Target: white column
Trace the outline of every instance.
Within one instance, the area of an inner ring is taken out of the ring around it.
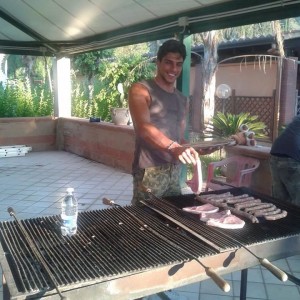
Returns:
[[[0,66],[2,66],[3,66],[4,63],[4,73],[2,70],[2,67],[0,68],[0,84],[1,82],[4,87],[5,87],[7,82],[7,55],[1,53],[0,56]]]
[[[71,68],[70,63],[70,58],[63,57],[61,58],[57,58],[54,60],[53,67],[54,75],[53,73],[54,85],[54,117],[71,117],[71,79],[70,72]]]

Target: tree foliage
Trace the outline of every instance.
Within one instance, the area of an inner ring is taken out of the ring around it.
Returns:
[[[147,49],[142,45],[138,47],[129,46],[115,49],[112,56],[109,58],[100,59],[98,62],[98,67],[92,78],[94,90],[92,96],[88,97],[87,93],[85,92],[87,83],[81,80],[74,86],[72,99],[73,103],[72,108],[72,115],[80,117],[97,116],[106,121],[111,121],[110,110],[111,107],[127,107],[127,91],[131,84],[142,79],[146,79],[153,76],[155,66],[151,58],[146,57],[143,55]],[[122,101],[123,97],[119,92],[117,88],[118,84],[122,84],[124,89],[124,101]]]
[[[0,117],[31,117],[46,116],[53,115],[53,99],[51,94],[48,88],[43,85],[39,85],[32,89],[31,89],[29,84],[24,84],[24,82],[20,80],[16,80],[8,83],[6,86],[0,85]]]

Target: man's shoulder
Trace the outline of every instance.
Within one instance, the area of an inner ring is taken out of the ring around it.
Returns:
[[[188,99],[189,98],[185,96],[181,91],[176,88],[175,91],[176,95],[177,93],[178,98],[182,99],[183,101],[187,101]]]

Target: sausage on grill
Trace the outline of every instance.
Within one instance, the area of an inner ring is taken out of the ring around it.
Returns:
[[[247,195],[248,196],[237,198],[233,197],[228,199],[226,202],[229,204],[233,204],[246,202],[254,199],[254,197],[250,197]]]
[[[262,203],[262,204],[252,207],[246,208],[245,211],[249,213],[254,213],[255,211],[264,209],[268,208],[275,207],[275,205],[267,203]]]
[[[242,211],[235,208],[230,207],[225,203],[219,203],[213,200],[201,198],[202,197],[197,195],[196,198],[198,200],[203,203],[209,203],[215,206],[229,210],[234,214],[241,217],[247,218],[247,219],[251,220],[252,223],[257,223],[259,222],[257,218],[254,216],[248,213]]]
[[[243,209],[248,208],[259,205],[260,203],[261,205],[261,200],[259,199],[255,199],[253,200],[241,203],[238,203],[234,205],[235,207],[235,208],[239,209]]]
[[[258,210],[254,212],[254,216],[255,216],[259,217],[268,215],[277,214],[281,212],[280,208],[279,210],[275,205],[274,207],[272,207],[264,209]]]
[[[264,216],[266,220],[277,220],[283,218],[287,216],[287,211],[283,210],[282,209],[281,213],[269,215]]]

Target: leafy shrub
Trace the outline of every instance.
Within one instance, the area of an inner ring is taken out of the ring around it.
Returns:
[[[212,118],[213,128],[213,134],[217,136],[228,137],[238,132],[239,128],[242,124],[246,124],[248,126],[249,130],[254,132],[257,137],[263,137],[266,135],[265,132],[266,125],[262,122],[258,121],[258,116],[251,116],[250,113],[242,113],[235,115],[228,113],[224,114],[219,112]]]
[[[6,86],[0,85],[0,117],[27,117],[44,116],[53,115],[53,98],[49,90],[43,86],[35,86],[32,90],[28,82],[24,82],[17,80],[8,83]]]

